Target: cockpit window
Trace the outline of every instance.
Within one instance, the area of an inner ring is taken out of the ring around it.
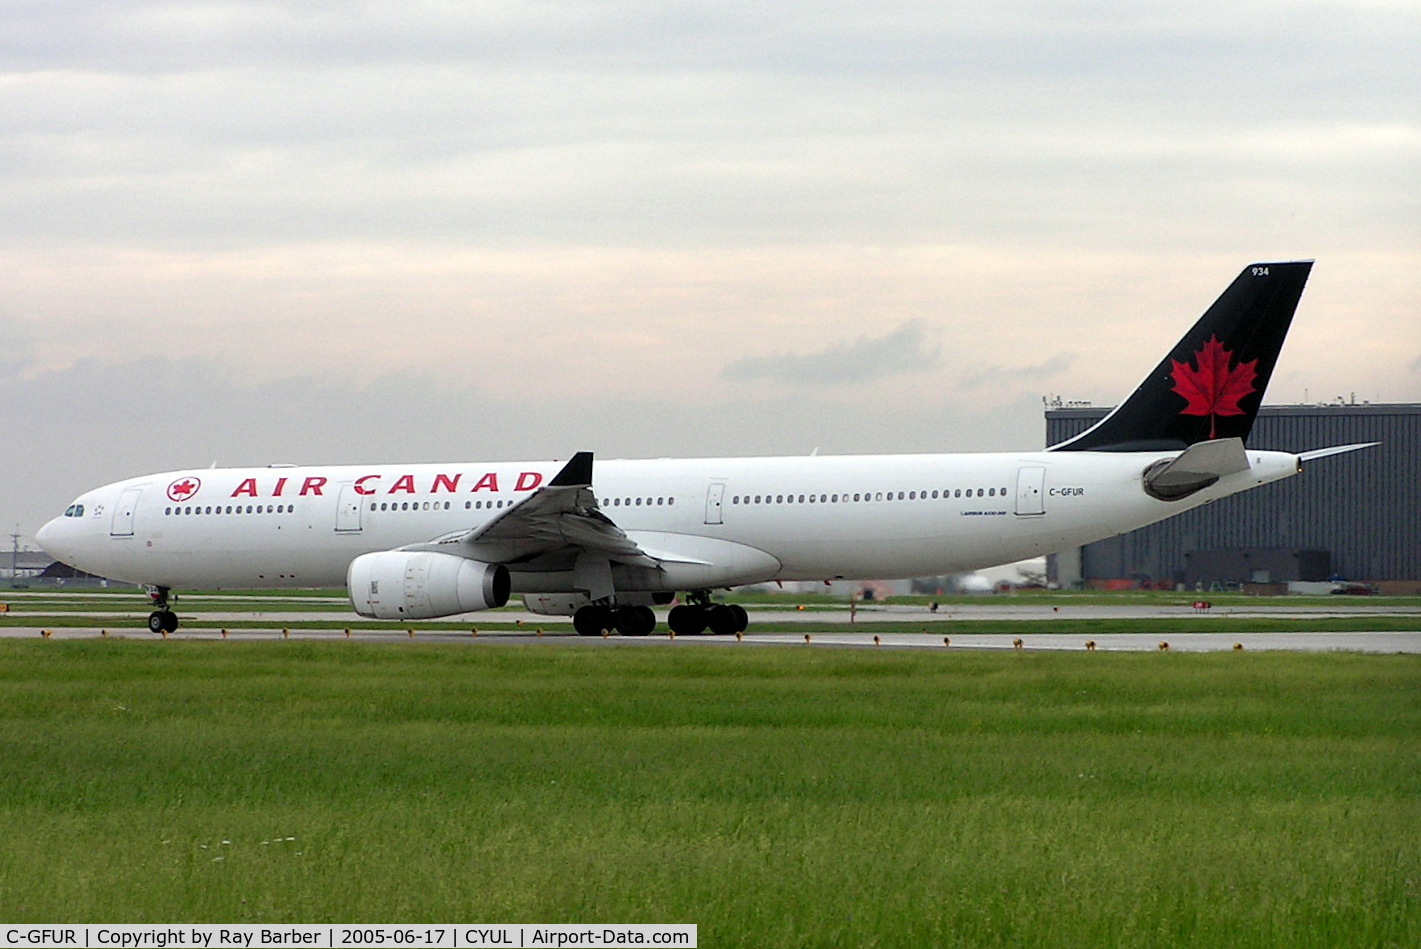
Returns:
[[[64,513],[64,516],[69,517],[83,517],[85,512],[84,504],[75,504],[68,507]]]

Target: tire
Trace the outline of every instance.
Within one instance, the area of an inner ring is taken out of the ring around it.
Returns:
[[[748,614],[744,607],[738,604],[730,604],[727,608],[735,615],[735,627],[731,632],[743,632],[747,630],[749,621]]]
[[[668,615],[668,627],[678,635],[697,635],[704,631],[706,624],[706,616],[702,610],[694,606],[683,604],[673,608]]]
[[[731,635],[738,631],[738,625],[737,616],[730,606],[722,604],[711,607],[706,612],[707,624],[711,632],[716,635]]]
[[[642,606],[618,608],[614,614],[614,623],[618,632],[626,636],[647,636],[654,630],[656,623],[655,613],[648,607]]]
[[[586,636],[598,636],[608,627],[608,615],[604,607],[589,606],[580,607],[575,613],[573,619],[574,628],[579,635]]]
[[[154,611],[149,615],[147,623],[149,631],[154,634],[161,634],[164,630],[164,611]]]

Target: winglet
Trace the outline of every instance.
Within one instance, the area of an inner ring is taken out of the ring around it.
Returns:
[[[576,453],[549,483],[549,487],[575,487],[590,486],[592,482],[593,460],[594,456],[592,452],[584,451]]]

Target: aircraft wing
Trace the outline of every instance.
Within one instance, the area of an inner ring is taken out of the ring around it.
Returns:
[[[591,486],[593,453],[579,452],[545,485],[474,530],[447,535],[427,544],[412,545],[401,549],[438,551],[490,563],[519,564],[562,554],[562,559],[585,557],[638,566],[654,567],[658,564],[599,509]]]

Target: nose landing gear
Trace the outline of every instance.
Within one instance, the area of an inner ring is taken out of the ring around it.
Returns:
[[[150,595],[154,609],[148,617],[148,629],[155,634],[175,632],[179,626],[178,616],[169,608],[168,599],[170,588],[160,586],[152,589]]]

